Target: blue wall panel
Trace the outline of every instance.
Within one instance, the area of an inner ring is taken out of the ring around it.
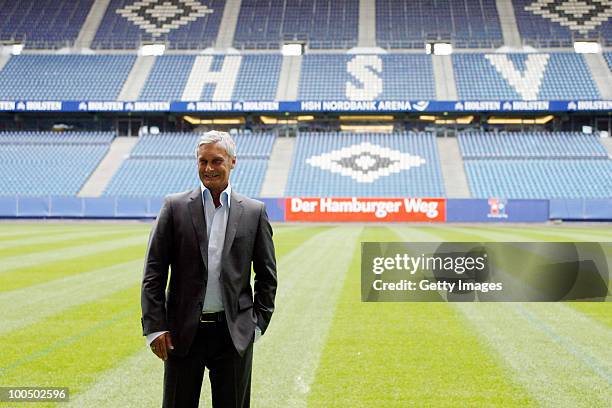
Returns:
[[[50,201],[51,201],[49,197],[21,197],[18,199],[17,210],[17,215],[20,217],[43,217],[49,215]]]
[[[581,220],[612,220],[612,198],[606,199],[554,199],[550,200],[550,219]]]
[[[549,218],[548,200],[489,199],[447,199],[447,222],[546,222]]]
[[[0,217],[17,217],[17,197],[0,197]]]
[[[550,200],[488,199],[448,199],[446,205],[447,213],[446,218],[447,222],[545,222],[551,219],[580,220],[612,220],[612,198],[606,199],[556,199]],[[90,198],[68,197],[0,197],[0,217],[10,218],[29,217],[41,218],[56,217],[95,218],[156,218],[163,202],[163,198],[120,198],[110,197]],[[265,198],[260,200],[265,203],[270,221],[281,222],[285,221],[285,198]]]
[[[52,197],[50,207],[49,215],[55,217],[82,217],[83,213],[83,199],[78,197]]]

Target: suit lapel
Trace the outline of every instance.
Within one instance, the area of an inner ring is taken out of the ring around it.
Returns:
[[[226,258],[228,254],[236,234],[236,233],[240,220],[243,210],[242,198],[238,195],[232,191],[231,200],[228,219],[226,229],[223,251],[223,258]]]
[[[203,201],[200,188],[196,188],[189,196],[190,200],[188,205],[190,210],[191,218],[198,240],[201,256],[206,270],[208,267],[208,247],[207,228],[204,213]]]

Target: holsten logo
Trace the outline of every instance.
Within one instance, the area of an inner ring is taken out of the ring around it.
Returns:
[[[291,221],[334,221],[377,222],[383,221],[396,222],[406,221],[425,222],[445,222],[445,200],[436,198],[353,198],[291,198],[286,201],[286,220]]]

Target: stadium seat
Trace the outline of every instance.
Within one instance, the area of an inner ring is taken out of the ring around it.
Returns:
[[[234,47],[241,49],[278,49],[283,42],[291,41],[306,42],[313,48],[350,48],[357,45],[359,15],[359,3],[351,0],[302,0],[298,1],[282,0],[242,0],[234,40]]]
[[[76,195],[107,152],[115,135],[111,132],[70,132],[64,133],[42,132],[1,132],[0,140],[0,196],[44,196],[48,195],[61,196],[72,196]]]
[[[416,48],[423,49],[426,42],[433,41],[451,41],[456,48],[485,48],[500,47],[503,43],[501,27],[495,1],[491,0],[462,0],[458,1],[428,0],[376,0],[376,37],[378,45],[384,48]]]
[[[200,135],[193,133],[165,133],[163,134],[142,136],[128,158],[114,176],[104,193],[105,196],[139,197],[160,197],[167,194],[192,189],[198,185],[198,179],[194,148]],[[231,179],[232,186],[243,194],[255,197],[259,194],[275,138],[274,134],[264,133],[243,133],[233,136],[237,146],[238,164],[232,172]]]
[[[394,197],[401,196],[440,197],[445,195],[434,134],[427,133],[361,134],[324,132],[325,133],[311,133],[305,132],[298,135],[285,194],[287,196],[320,197],[332,196],[343,197]]]
[[[12,100],[24,99],[39,100],[116,100],[128,76],[136,57],[132,55],[46,55],[21,55],[11,57],[7,64],[0,72],[0,98]]]
[[[80,31],[95,0],[0,0],[0,40],[24,42],[25,48],[52,49],[72,46]]]
[[[380,99],[393,100],[420,99],[435,99],[435,88],[432,63],[429,55],[402,54],[392,55],[346,55],[324,54],[312,54],[303,56],[303,61],[298,93],[299,99],[306,100]]]
[[[467,54],[453,54],[452,58],[457,92],[460,99],[492,100],[509,99],[545,100],[599,99],[600,95],[582,55],[571,53],[500,54],[465,53]]]
[[[103,49],[136,49],[143,43],[160,42],[166,44],[169,49],[204,49],[214,45],[218,32],[225,4],[225,0],[199,0],[195,2],[172,2],[169,9],[158,1],[111,0],[93,41],[92,48]],[[167,18],[154,18],[155,15],[162,15]]]
[[[476,198],[500,197],[505,198],[601,198],[612,197],[612,161],[595,135],[587,135],[576,132],[567,132],[501,133],[497,134],[470,132],[459,134],[459,143],[472,196]]]
[[[232,100],[275,100],[282,61],[282,55],[263,54],[253,55],[233,56],[240,66],[231,90]],[[196,59],[194,55],[166,55],[157,58],[148,78],[141,92],[140,99],[145,100],[159,100],[172,101],[181,100]],[[213,93],[218,83],[211,82],[205,84],[203,91],[200,96],[199,100],[213,100]],[[227,58],[221,55],[211,56],[212,60],[210,68],[211,73],[220,71]]]
[[[609,19],[610,15],[610,7],[603,2],[581,1],[575,0],[555,1],[551,6],[550,2],[527,0],[513,0],[514,11],[519,31],[524,43],[542,48],[549,47],[571,47],[573,41],[586,39],[599,41],[609,47],[612,43],[612,23]]]

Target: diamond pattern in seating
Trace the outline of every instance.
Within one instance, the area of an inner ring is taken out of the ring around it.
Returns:
[[[395,150],[366,142],[335,150],[308,158],[306,162],[312,166],[320,168],[335,173],[352,178],[359,183],[371,183],[381,177],[384,177],[394,173],[398,173],[402,170],[407,170],[413,167],[418,167],[425,163],[425,159]]]
[[[594,29],[606,21],[612,16],[612,0],[536,0],[524,9],[567,27],[572,30],[585,34]]]
[[[207,14],[214,12],[206,6],[195,0],[142,0],[115,11],[119,14],[142,29],[156,37],[188,24]]]

